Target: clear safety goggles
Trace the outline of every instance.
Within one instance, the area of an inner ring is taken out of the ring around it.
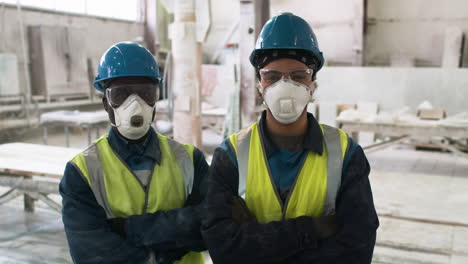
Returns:
[[[286,77],[293,81],[301,83],[308,85],[312,80],[313,70],[311,69],[302,69],[292,70],[287,72],[283,72],[278,70],[270,69],[262,69],[258,72],[260,73],[261,81],[265,82],[269,84],[272,84],[280,80],[284,77]]]
[[[105,90],[106,96],[110,105],[115,108],[120,107],[123,103],[130,95],[135,94],[144,100],[148,105],[153,106],[155,105],[158,95],[158,86],[154,84],[128,84],[124,85],[112,87]]]

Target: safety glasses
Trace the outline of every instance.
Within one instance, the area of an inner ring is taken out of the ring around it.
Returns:
[[[284,72],[272,69],[262,69],[258,72],[260,73],[261,81],[265,82],[269,84],[272,84],[280,80],[284,77],[286,77],[293,81],[301,83],[308,85],[312,80],[313,70],[311,69],[301,69],[293,70],[286,72]]]
[[[157,99],[158,93],[157,85],[153,84],[127,84],[129,85],[124,85],[112,87],[105,90],[106,96],[110,105],[115,108],[120,107],[123,103],[130,95],[135,94],[144,100],[148,105],[153,106],[155,105]]]

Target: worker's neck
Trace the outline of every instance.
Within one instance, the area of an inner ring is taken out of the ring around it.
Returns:
[[[283,124],[277,121],[269,110],[267,110],[266,121],[266,127],[268,132],[278,135],[285,136],[298,136],[303,135],[306,133],[308,125],[307,112],[306,110],[302,113],[298,120],[290,124]]]

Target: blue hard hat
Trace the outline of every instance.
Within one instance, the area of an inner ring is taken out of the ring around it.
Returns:
[[[158,65],[152,54],[145,48],[137,43],[129,42],[120,42],[110,47],[103,55],[99,63],[97,76],[94,79],[94,86],[98,91],[103,92],[104,88],[102,84],[103,82],[114,78],[125,77],[138,76],[152,78],[156,81],[160,81],[160,75]]]
[[[256,67],[256,61],[260,55],[270,50],[300,50],[310,54],[316,65],[316,71],[320,70],[324,63],[324,58],[322,52],[320,51],[316,37],[310,25],[302,18],[291,13],[283,13],[270,19],[263,27],[258,37],[254,51],[250,54],[250,62]]]

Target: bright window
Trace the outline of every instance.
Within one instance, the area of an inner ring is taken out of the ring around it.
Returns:
[[[33,7],[48,10],[52,10],[60,12],[65,12],[90,15],[104,17],[114,18],[135,21],[139,20],[139,3],[141,0],[71,0],[20,0],[20,5],[27,7]],[[16,4],[17,0],[0,0],[0,3]]]

